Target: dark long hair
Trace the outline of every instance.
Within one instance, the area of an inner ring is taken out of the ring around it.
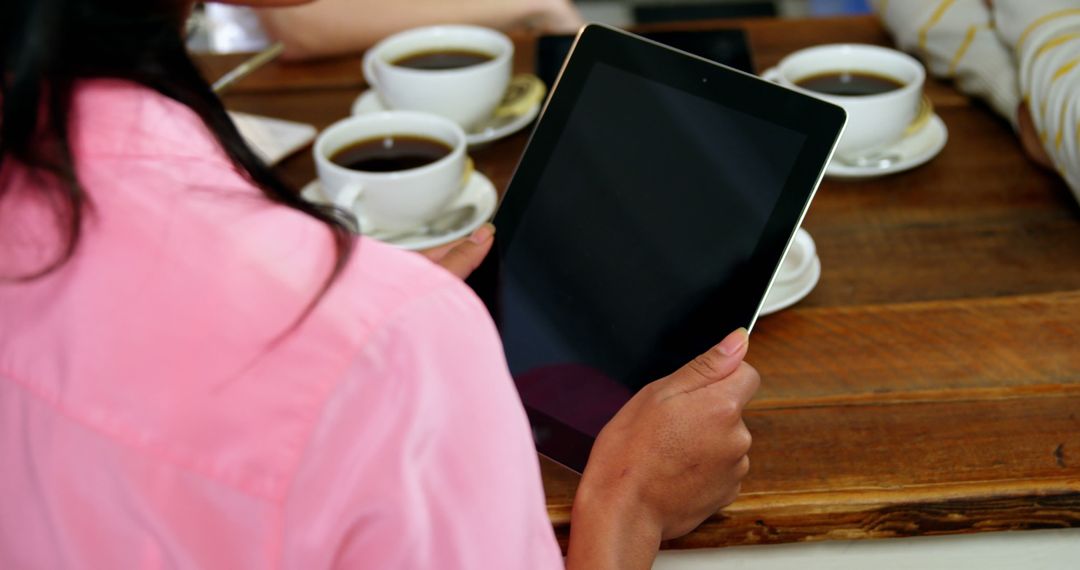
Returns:
[[[61,226],[66,230],[66,246],[47,266],[16,278],[26,281],[47,275],[68,261],[77,249],[84,216],[92,210],[92,203],[79,182],[69,142],[68,117],[75,82],[83,78],[102,77],[124,79],[142,84],[191,108],[215,136],[235,166],[272,201],[297,209],[325,223],[333,235],[338,261],[312,304],[321,296],[344,267],[354,243],[350,229],[352,222],[345,212],[308,203],[284,184],[249,148],[187,53],[182,32],[191,2],[186,0],[4,0],[0,5],[0,170],[12,159],[38,173],[55,178],[60,184],[44,185]],[[9,190],[0,178],[0,202]]]

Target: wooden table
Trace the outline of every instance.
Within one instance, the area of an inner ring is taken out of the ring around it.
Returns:
[[[740,499],[687,536],[664,545],[671,549],[831,539],[872,538],[1080,526],[1080,209],[1062,181],[1027,162],[1008,124],[943,83],[931,80],[926,90],[951,134],[945,150],[926,166],[904,174],[863,182],[824,181],[804,224],[816,240],[824,271],[816,289],[796,307],[758,321],[748,358],[764,376],[761,390],[745,417],[755,437],[751,471]],[[309,122],[321,128],[344,116],[363,85],[358,57],[308,64],[276,63],[243,81],[225,99],[232,109]],[[759,20],[693,24],[686,27],[740,26],[748,31],[758,70],[773,64],[790,51],[830,41],[889,44],[889,37],[873,18],[857,17],[804,21]],[[577,476],[545,460],[542,465],[550,515],[564,547]],[[524,132],[473,154],[478,168],[504,189],[527,138]],[[280,166],[285,178],[298,187],[314,177],[313,163],[307,150]],[[208,77],[217,77],[241,58],[221,56],[202,60]],[[530,70],[533,53],[529,38],[518,38],[518,68]]]

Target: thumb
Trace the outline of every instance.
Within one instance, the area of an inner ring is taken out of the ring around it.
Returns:
[[[672,387],[682,392],[690,392],[709,385],[721,380],[733,373],[739,366],[746,354],[749,342],[748,331],[744,328],[740,328],[728,335],[725,339],[666,378]]]
[[[438,264],[460,278],[465,279],[478,267],[493,245],[494,227],[490,224],[485,224],[473,232],[469,238],[463,240],[457,244],[438,260]]]

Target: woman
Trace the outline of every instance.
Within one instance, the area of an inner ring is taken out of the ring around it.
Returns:
[[[491,245],[491,227],[435,256],[448,272],[424,258],[350,235],[344,214],[302,202],[253,157],[185,53],[180,30],[192,3],[185,0],[20,0],[0,6],[0,465],[0,568],[57,568],[546,568],[562,564],[544,508],[536,455],[491,322],[480,303],[451,271],[467,275]],[[662,539],[681,535],[734,498],[748,466],[749,435],[739,416],[759,379],[745,363],[747,333],[738,330],[705,355],[642,391],[603,429],[575,500],[568,568],[648,568]]]

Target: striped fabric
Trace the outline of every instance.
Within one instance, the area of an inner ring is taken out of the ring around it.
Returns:
[[[910,0],[896,1],[878,0],[873,4],[901,48],[919,55],[934,75],[953,79],[961,90],[987,101],[996,111],[1016,124],[1018,107],[1021,102],[1028,102],[1033,121],[1049,156],[1076,196],[1080,201],[1080,0]]]

